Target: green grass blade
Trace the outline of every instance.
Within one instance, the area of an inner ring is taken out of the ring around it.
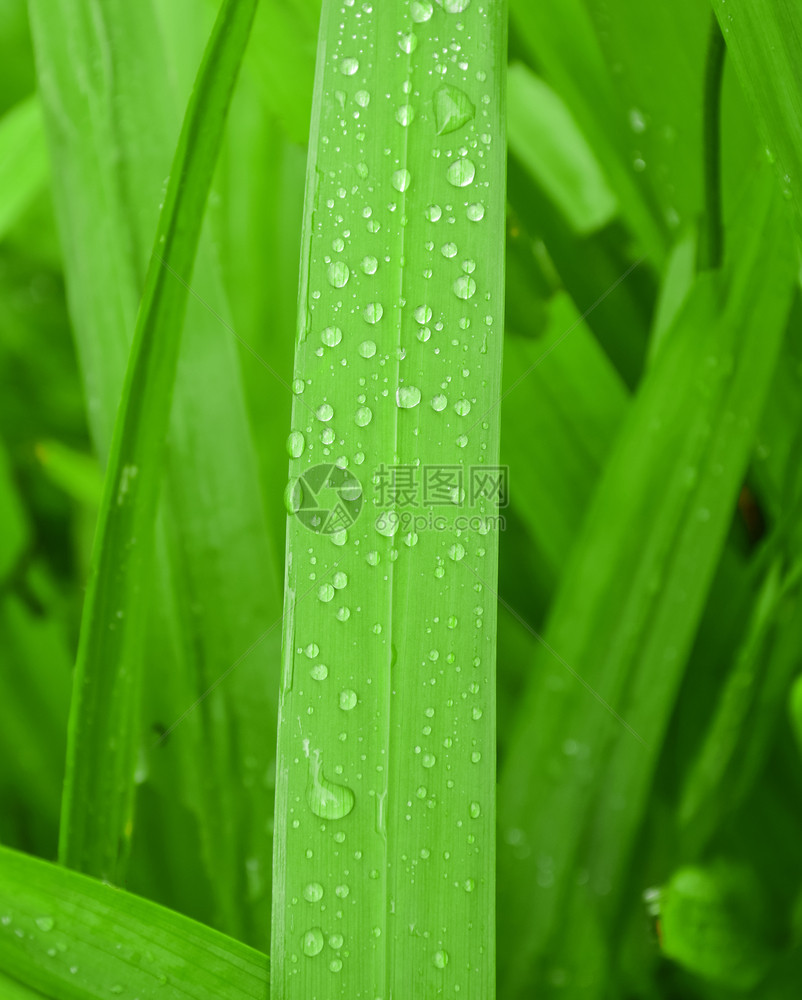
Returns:
[[[563,576],[545,635],[548,643],[537,660],[522,717],[503,769],[500,791],[503,848],[500,852],[502,969],[509,997],[524,995],[534,981],[545,992],[555,976],[572,984],[572,996],[598,996],[606,980],[609,952],[604,940],[616,909],[657,756],[710,583],[733,512],[757,422],[779,351],[794,281],[788,238],[775,204],[769,211],[762,188],[751,220],[744,218],[739,258],[721,275],[698,282],[641,388],[623,428],[577,542],[576,555]],[[576,673],[590,689],[578,698]],[[587,876],[577,885],[577,871]]]
[[[93,570],[89,582],[80,637],[70,726],[59,857],[68,866],[108,877],[114,876],[131,834],[135,755],[138,738],[136,708],[141,670],[140,639],[146,605],[155,516],[162,470],[162,459],[188,291],[173,275],[191,275],[207,198],[233,86],[247,41],[256,1],[244,3],[224,2],[204,57],[178,145],[148,273],[112,444],[99,520]]]
[[[443,507],[418,494],[417,516],[441,515],[444,531],[401,522],[406,498],[379,490],[380,467],[463,467],[467,492],[469,467],[496,467],[503,295],[505,4],[450,1],[352,7],[329,0],[324,4],[318,58],[307,190],[293,419],[290,505],[310,497],[310,487],[297,479],[322,462],[353,472],[361,483],[365,508],[342,533],[311,532],[297,516],[290,519],[276,808],[272,990],[276,998],[451,995],[486,1000],[494,995],[494,855],[495,805],[494,660],[497,533],[485,519],[496,511],[489,499],[469,504],[447,472]],[[480,518],[476,531],[458,527],[457,516]]]
[[[94,1000],[119,996],[160,997],[171,1000],[263,1000],[267,995],[267,957],[205,926],[138,897],[88,877],[4,848],[0,848],[0,965],[5,975],[53,1000]]]
[[[783,192],[795,207],[797,231],[802,231],[802,98],[802,11],[795,0],[711,0],[727,45],[728,55],[733,64],[767,152],[778,173]]]
[[[576,233],[589,233],[609,223],[618,211],[617,201],[592,151],[569,111],[558,95],[542,80],[521,63],[512,63],[509,72],[508,97],[508,136],[510,149],[521,161],[526,170],[551,198]]]
[[[47,154],[41,108],[38,98],[34,96],[25,100],[4,115],[0,122],[0,241],[36,195],[43,189],[47,174]]]

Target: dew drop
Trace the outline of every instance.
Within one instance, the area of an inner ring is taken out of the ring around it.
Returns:
[[[369,302],[365,308],[363,314],[365,321],[372,325],[373,325],[380,321],[383,315],[383,305],[379,302]]]
[[[334,933],[329,936],[328,943],[331,948],[335,950],[342,948],[344,941],[343,935],[338,933]]]
[[[459,299],[466,300],[472,298],[476,291],[476,281],[468,274],[463,274],[456,279],[453,285],[454,292]]]
[[[482,204],[477,202],[468,205],[466,212],[467,218],[471,221],[477,222],[482,220],[484,216],[485,210]]]
[[[450,259],[456,256],[458,251],[457,244],[450,242],[445,244],[441,247],[441,251],[442,255],[448,259]]]
[[[461,543],[457,542],[449,547],[448,554],[453,561],[461,561],[465,555],[465,548]]]
[[[334,573],[332,580],[334,587],[338,590],[344,589],[348,583],[348,578],[347,573],[340,571]]]
[[[471,818],[478,818],[481,814],[481,807],[479,803],[474,801],[470,803],[469,811]]]
[[[454,408],[457,414],[461,416],[465,416],[469,414],[471,409],[471,402],[467,399],[463,398],[456,402]]]
[[[366,359],[372,358],[376,353],[377,348],[375,343],[371,340],[366,340],[359,345],[359,352],[362,357]]]
[[[333,287],[340,288],[344,287],[348,282],[350,274],[350,270],[348,266],[344,261],[337,260],[330,263],[328,269],[328,278],[329,282]]]
[[[421,390],[415,386],[409,385],[402,385],[396,391],[396,401],[399,408],[410,409],[415,407],[420,403],[421,397]]]
[[[411,181],[411,175],[409,169],[399,169],[394,172],[392,176],[392,185],[398,192],[403,193],[408,189]]]
[[[470,4],[470,0],[443,0],[443,8],[448,13],[461,13],[465,11]]]
[[[410,104],[403,104],[397,109],[395,117],[397,122],[401,125],[405,127],[409,126],[414,119],[415,115],[414,110]]]
[[[323,886],[317,882],[310,882],[303,890],[304,899],[312,903],[320,901],[324,893]]]
[[[364,427],[371,423],[373,415],[372,410],[366,406],[361,406],[356,411],[354,419],[357,426]]]
[[[322,602],[327,603],[333,599],[334,595],[334,587],[328,583],[320,586],[318,590],[318,597]]]
[[[375,256],[367,255],[361,260],[361,266],[364,273],[368,275],[372,275],[375,274],[378,268],[378,261]]]
[[[447,170],[447,179],[454,187],[467,187],[473,182],[475,175],[475,167],[472,161],[465,156],[452,162]]]
[[[305,449],[305,438],[302,432],[293,429],[290,433],[287,439],[286,445],[289,456],[293,458],[300,458]]]
[[[436,758],[434,754],[428,753],[422,754],[421,762],[424,768],[428,769],[433,767],[436,762]]]
[[[365,90],[358,90],[355,95],[355,99],[358,105],[365,108],[369,105],[370,101],[370,93]]]
[[[432,222],[436,222],[442,217],[442,209],[437,204],[433,204],[428,206],[425,213],[427,220]]]
[[[443,969],[447,966],[449,958],[448,953],[442,949],[434,953],[434,963],[437,968]]]
[[[303,937],[303,953],[310,957],[318,955],[323,948],[324,942],[323,932],[318,926],[307,931]]]
[[[423,3],[422,0],[413,0],[410,8],[412,19],[415,23],[425,23],[431,18],[433,11],[433,4],[427,0]]]
[[[331,420],[334,414],[333,407],[327,403],[322,403],[316,410],[317,419],[323,422],[327,422]]]
[[[420,305],[414,311],[414,317],[417,323],[421,325],[424,325],[430,321],[432,317],[432,309],[427,305]]]
[[[340,72],[346,76],[352,76],[356,74],[359,68],[359,63],[357,59],[353,57],[345,57],[340,62]]]
[[[36,918],[35,923],[40,930],[44,932],[49,932],[53,930],[54,924],[54,919],[50,916],[43,916]]]
[[[340,709],[344,711],[350,711],[357,705],[357,695],[355,691],[351,689],[343,689],[339,694],[338,704]]]
[[[438,394],[433,397],[431,401],[431,405],[434,410],[438,412],[444,410],[447,405],[447,400],[446,396],[442,394]]]
[[[432,101],[434,113],[436,130],[438,135],[448,134],[457,130],[472,120],[475,114],[475,107],[468,95],[455,86],[443,85],[434,93]]]
[[[320,681],[326,680],[328,676],[328,667],[323,664],[317,664],[309,671],[313,679]]]
[[[418,39],[414,32],[410,32],[401,35],[399,39],[399,47],[404,53],[409,54],[413,53],[416,49],[418,44]]]
[[[335,889],[335,894],[338,898],[343,899],[348,897],[350,891],[349,887],[345,884],[340,884]]]
[[[337,346],[342,340],[343,333],[339,327],[333,326],[328,326],[321,332],[321,339],[324,344],[330,347]]]
[[[354,809],[355,799],[353,791],[346,786],[328,780],[324,777],[320,750],[314,750],[309,757],[309,772],[306,796],[308,804],[312,812],[319,818],[333,820],[340,819],[348,815]]]

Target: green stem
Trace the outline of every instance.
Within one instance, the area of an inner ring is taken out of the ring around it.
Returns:
[[[721,189],[721,95],[726,46],[716,15],[712,13],[706,63],[704,98],[704,169],[705,201],[705,227],[698,267],[700,271],[719,268],[722,262],[723,248],[723,235]]]

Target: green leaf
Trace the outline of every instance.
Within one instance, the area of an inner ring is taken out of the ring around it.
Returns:
[[[0,120],[0,241],[36,195],[43,189],[47,174],[47,155],[41,109],[38,98],[32,96],[16,106]]]
[[[768,155],[778,174],[783,194],[795,208],[797,232],[802,232],[802,135],[799,130],[802,119],[802,11],[794,0],[711,0],[726,42],[728,51]]]
[[[724,273],[700,279],[638,393],[610,459],[554,603],[545,633],[546,643],[534,665],[527,700],[502,773],[500,793],[502,835],[500,933],[507,995],[520,996],[534,981],[545,993],[555,971],[574,982],[574,996],[596,996],[605,980],[609,951],[605,941],[643,812],[656,759],[740,487],[754,431],[779,351],[794,279],[787,239],[776,204],[768,207],[762,187],[751,218],[744,217],[738,256]],[[579,698],[578,678],[586,689]]]
[[[77,452],[60,442],[51,440],[38,443],[36,450],[36,456],[49,478],[75,500],[93,509],[99,507],[102,499],[103,479],[97,461],[94,457]]]
[[[167,1000],[264,1000],[268,992],[267,957],[209,928],[131,894],[91,878],[4,848],[0,848],[0,964],[5,974],[22,985],[10,997],[27,997],[24,986],[54,1000],[93,1000],[122,996],[161,997]]]
[[[542,80],[520,63],[513,63],[509,71],[508,101],[509,148],[521,161],[527,171],[552,199],[575,231],[584,234],[606,225],[618,211],[617,202],[587,142],[559,96]]]
[[[71,714],[59,857],[64,864],[111,878],[119,871],[120,856],[131,836],[135,756],[138,739],[136,706],[141,670],[140,639],[146,604],[162,458],[188,289],[174,274],[191,276],[203,215],[234,81],[247,41],[256,2],[223,4],[199,73],[178,146],[155,241],[111,449],[80,638]]]
[[[495,982],[494,937],[496,510],[491,498],[469,499],[469,470],[498,466],[498,421],[503,294],[505,6],[502,2],[345,6],[326,0],[321,27],[307,186],[291,454],[284,664],[280,711],[274,872],[273,991],[282,998],[429,995],[491,996]],[[448,469],[438,497],[423,497],[423,468],[461,468],[466,496]],[[388,486],[393,466],[403,482],[409,469],[417,506]],[[440,53],[458,49],[461,58],[440,62]]]

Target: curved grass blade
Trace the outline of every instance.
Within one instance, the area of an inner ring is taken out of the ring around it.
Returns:
[[[265,1000],[268,990],[267,957],[229,937],[160,906],[86,876],[0,846],[0,970],[19,984],[19,997],[26,997],[25,987],[53,1000],[95,1000],[100,997],[133,996],[157,996],[170,1000]],[[3,996],[17,997],[17,992],[6,993],[2,982]]]
[[[541,651],[501,778],[500,938],[506,987],[510,997],[524,996],[535,982],[545,997],[571,983],[571,996],[598,996],[605,986],[610,951],[604,937],[613,920],[658,753],[709,586],[732,517],[758,419],[778,355],[795,279],[788,238],[778,206],[768,206],[764,183],[750,219],[744,218],[738,257],[723,274],[699,280],[642,385],[615,446],[555,600],[545,635],[549,645]],[[581,699],[567,666],[592,689]]]
[[[173,274],[191,276],[205,206],[233,87],[248,37],[257,0],[227,1],[222,6],[199,73],[179,141],[147,277],[110,454],[79,643],[70,727],[59,855],[63,864],[106,877],[114,877],[131,835],[141,650],[140,640],[146,606],[163,451],[188,290]]]
[[[455,995],[486,1000],[494,995],[494,839],[495,817],[494,647],[497,533],[493,495],[471,498],[470,468],[491,472],[498,463],[498,413],[503,297],[505,4],[455,0],[355,6],[326,0],[320,33],[307,188],[291,455],[285,633],[278,753],[274,874],[273,995],[280,998]],[[426,469],[442,473],[438,496],[433,490]]]
[[[16,221],[35,196],[43,189],[47,174],[48,165],[41,106],[37,96],[32,96],[21,102],[5,114],[0,121],[0,241]]]

